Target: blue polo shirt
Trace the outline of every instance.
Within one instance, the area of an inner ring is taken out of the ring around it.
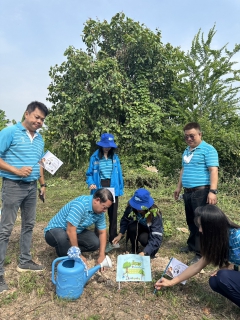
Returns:
[[[210,173],[208,169],[210,167],[218,167],[219,165],[218,154],[216,150],[213,146],[209,144],[204,141],[202,141],[198,146],[191,151],[189,145],[185,150],[182,157],[182,168],[183,166],[182,183],[183,187],[187,188],[191,188],[199,186],[210,185]],[[191,160],[186,162],[186,157]]]
[[[65,230],[67,229],[67,223],[69,222],[77,228],[77,233],[81,233],[85,229],[94,223],[96,225],[97,229],[102,230],[106,229],[106,224],[105,217],[104,213],[96,214],[93,210],[92,206],[93,196],[89,195],[90,196],[80,196],[76,198],[68,203],[52,218],[47,226],[44,230],[44,233],[54,228],[61,228]]]
[[[240,229],[231,228],[229,231],[229,262],[233,263],[234,264],[240,265]]]
[[[40,176],[40,167],[38,163],[43,155],[44,143],[42,137],[39,133],[35,132],[35,135],[32,141],[31,140],[27,133],[27,130],[20,122],[15,125],[7,127],[0,131],[0,158],[9,164],[17,168],[22,168],[20,167],[27,166],[32,167],[32,171],[30,175],[22,180],[28,182],[37,180]],[[3,177],[14,180],[18,180],[22,178],[10,172],[8,172],[0,169],[0,176]]]
[[[100,179],[111,179],[113,167],[113,160],[108,158],[107,160],[104,156],[103,158],[99,160],[100,177]]]

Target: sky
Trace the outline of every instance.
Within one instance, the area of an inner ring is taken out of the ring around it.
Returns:
[[[234,0],[96,0],[0,0],[0,109],[4,111],[9,120],[21,121],[22,116],[28,104],[36,100],[44,103],[51,109],[51,103],[46,100],[48,93],[47,88],[51,82],[49,75],[50,67],[65,61],[64,52],[70,45],[76,48],[84,48],[81,36],[84,24],[89,18],[109,21],[117,12],[122,12],[130,18],[143,24],[154,32],[157,28],[161,31],[163,44],[170,42],[173,46],[178,46],[186,52],[190,49],[192,41],[200,28],[206,36],[215,23],[217,32],[212,42],[215,49],[219,49],[226,44],[228,49],[232,50],[236,44],[240,44],[240,0]],[[240,69],[240,55],[238,54],[233,61],[238,61],[236,68]]]

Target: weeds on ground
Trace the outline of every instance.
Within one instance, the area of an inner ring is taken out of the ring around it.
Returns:
[[[162,290],[153,296],[153,283],[133,283],[123,286],[120,291],[115,288],[102,291],[97,284],[92,283],[84,289],[89,300],[97,304],[100,299],[106,299],[115,309],[122,304],[122,310],[126,310],[126,316],[132,315],[133,311],[150,306],[149,319],[153,319],[160,316],[164,319],[189,319],[187,311],[198,314],[194,319],[235,319],[240,318],[240,311],[232,304],[222,297],[212,292],[208,285],[209,274],[215,269],[210,266],[206,268],[205,273],[189,280],[185,286],[180,285]],[[125,188],[125,194],[119,198],[119,221],[130,198],[138,187],[144,187],[148,189],[162,213],[164,224],[164,238],[162,246],[159,251],[160,256],[169,258],[173,256],[185,263],[192,258],[191,254],[179,254],[179,247],[185,244],[188,235],[177,230],[178,227],[186,227],[185,215],[183,201],[174,201],[173,194],[178,181],[163,177],[159,174],[151,174],[151,183],[153,187],[149,188],[149,183],[144,184],[148,176],[135,180],[134,184],[129,183]],[[32,273],[12,274],[9,283],[11,287],[17,288],[16,292],[0,295],[0,307],[7,305],[17,306],[23,304],[23,300],[28,300],[30,296],[38,300],[45,313],[52,311],[43,305],[52,302],[55,308],[59,309],[60,318],[65,309],[71,318],[93,320],[102,319],[102,315],[86,306],[84,310],[89,311],[88,317],[81,316],[77,310],[82,307],[82,301],[70,302],[57,298],[54,293],[54,287],[51,283],[49,269],[41,274]],[[89,194],[83,171],[77,170],[69,174],[67,178],[59,176],[47,178],[47,196],[45,204],[38,200],[37,209],[37,225],[40,224],[42,229],[46,226],[49,220],[58,212],[61,207],[74,198],[83,194]],[[235,223],[240,223],[239,212],[238,195],[240,184],[239,179],[225,179],[220,179],[218,199],[218,205]],[[50,265],[55,255],[49,246],[47,253],[42,246],[44,239],[34,239],[33,246],[34,256],[39,257],[41,251],[40,261],[45,259],[45,263]],[[10,268],[16,260],[19,253],[18,236],[10,242],[5,263],[6,268]],[[160,278],[162,269],[152,274],[156,281]],[[205,308],[209,309],[211,314],[202,314]],[[130,176],[133,182],[133,176],[125,171],[125,177]],[[99,301],[99,310],[104,307]],[[15,224],[20,225],[20,218]],[[141,173],[136,173],[137,178]],[[96,289],[100,291],[96,294]],[[40,309],[35,312],[40,313]]]

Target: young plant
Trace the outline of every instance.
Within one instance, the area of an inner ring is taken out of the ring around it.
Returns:
[[[157,215],[158,208],[154,208],[150,209],[144,206],[141,206],[141,209],[148,212],[145,213],[145,218],[147,218],[152,212],[152,214],[155,218]]]

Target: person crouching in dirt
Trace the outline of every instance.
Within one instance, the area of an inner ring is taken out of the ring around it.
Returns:
[[[99,256],[97,260],[99,265],[105,258],[105,252],[107,236],[105,213],[112,204],[113,202],[113,195],[107,188],[100,188],[92,195],[82,195],[72,200],[65,205],[60,210],[50,221],[44,231],[46,241],[50,246],[54,247],[58,256],[61,257],[68,255],[74,255],[76,258],[79,257],[87,264],[86,257],[82,256],[82,252],[92,252],[99,249]],[[98,236],[92,231],[87,228],[94,224],[98,232]]]
[[[127,230],[126,245],[129,238],[130,239],[132,248],[130,253],[148,256],[154,258],[160,247],[162,242],[163,235],[163,231],[162,216],[160,211],[158,207],[154,204],[154,200],[150,195],[149,191],[143,188],[136,190],[132,198],[130,199],[123,215],[120,222],[120,231],[117,237],[114,238],[113,243],[114,244],[118,243]],[[138,246],[138,241],[143,246],[143,250],[139,253]]]

